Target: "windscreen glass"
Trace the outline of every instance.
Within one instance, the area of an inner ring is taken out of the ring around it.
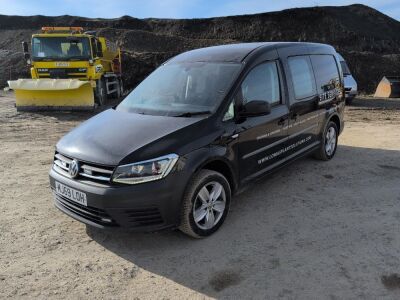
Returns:
[[[344,75],[351,75],[351,73],[347,64],[345,61],[341,61],[340,63],[342,68],[343,74]]]
[[[237,76],[242,64],[230,63],[190,62],[192,63],[184,63],[168,64],[160,67],[151,74],[129,94],[126,98],[116,109],[143,114],[169,116],[176,116],[180,114],[191,113],[214,112],[228,91],[234,79]]]
[[[33,60],[37,61],[46,60],[85,60],[91,58],[91,53],[89,39],[82,37],[34,37],[32,41],[32,52]]]

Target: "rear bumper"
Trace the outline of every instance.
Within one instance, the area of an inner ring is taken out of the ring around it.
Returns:
[[[124,228],[136,231],[155,231],[178,226],[180,219],[181,200],[186,186],[186,181],[182,173],[171,174],[165,178],[157,181],[135,185],[113,186],[107,186],[82,182],[63,176],[52,169],[49,174],[51,187],[54,195],[55,206],[63,212],[75,219],[86,224],[103,229],[112,228]],[[55,193],[55,183],[56,181],[82,192],[86,193],[87,201],[87,206],[83,206]]]

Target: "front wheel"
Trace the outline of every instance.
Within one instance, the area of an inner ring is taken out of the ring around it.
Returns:
[[[217,231],[224,221],[229,210],[231,195],[231,191],[230,186],[226,178],[220,173],[210,170],[201,170],[189,183],[184,196],[181,217],[181,222],[179,229],[183,232],[195,238],[202,238],[208,236]]]
[[[335,155],[337,147],[338,135],[338,130],[337,126],[334,122],[330,121],[327,125],[324,132],[321,145],[320,147],[315,154],[315,158],[326,161],[329,160]]]
[[[102,79],[97,80],[96,85],[96,101],[100,107],[106,104],[107,97],[107,93],[106,82],[104,78],[100,78]]]

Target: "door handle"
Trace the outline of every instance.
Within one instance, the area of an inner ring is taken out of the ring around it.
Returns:
[[[233,133],[229,134],[223,134],[220,138],[222,141],[229,142],[238,138],[239,136],[239,134],[238,133],[232,134]]]

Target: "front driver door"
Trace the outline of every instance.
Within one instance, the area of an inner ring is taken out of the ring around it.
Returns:
[[[252,178],[260,175],[271,169],[281,161],[285,156],[284,148],[286,144],[288,133],[288,111],[281,83],[279,79],[279,69],[277,61],[268,61],[257,65],[249,72],[241,84],[236,99],[237,111],[240,111],[240,107],[244,104],[253,100],[262,100],[270,103],[271,107],[271,113],[267,115],[250,117],[239,121],[237,125],[237,132],[239,132],[238,143],[239,174],[241,181],[246,181]]]

